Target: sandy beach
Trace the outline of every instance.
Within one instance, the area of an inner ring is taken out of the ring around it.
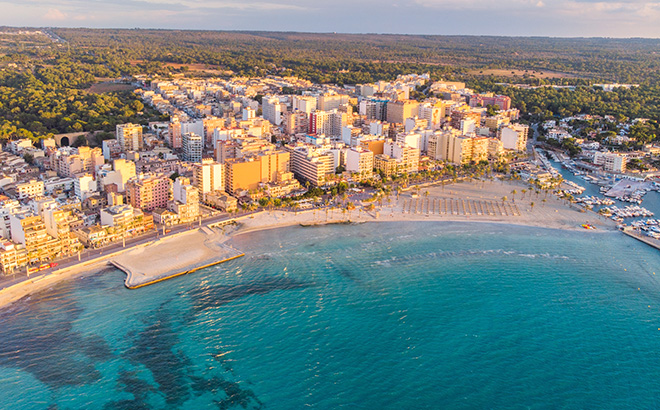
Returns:
[[[349,212],[338,208],[325,210],[316,210],[302,211],[295,213],[277,210],[269,211],[238,219],[242,226],[233,235],[260,230],[302,224],[315,224],[334,223],[349,220],[353,222],[396,221],[436,221],[501,223],[569,230],[584,230],[581,225],[587,223],[591,224],[599,230],[616,230],[616,223],[593,212],[586,212],[550,194],[522,193],[521,190],[529,190],[528,186],[521,182],[496,180],[423,187],[419,191],[411,190],[400,194],[398,199],[394,194],[374,203],[375,207],[374,211],[365,211],[367,203],[357,204],[357,208]],[[511,194],[514,189],[517,193]]]
[[[94,273],[109,266],[105,256],[100,258],[67,268],[55,271],[49,275],[34,275],[28,280],[7,288],[0,290],[0,308],[16,301],[31,294],[48,289],[62,281],[72,279]]]
[[[108,266],[110,260],[130,273],[126,278],[126,287],[138,287],[178,273],[191,271],[235,256],[241,252],[226,246],[225,242],[232,237],[255,231],[302,224],[308,225],[346,222],[440,221],[501,223],[568,230],[584,230],[581,225],[587,223],[594,225],[599,232],[616,230],[615,223],[592,212],[586,212],[550,194],[529,192],[529,186],[521,182],[496,180],[457,183],[446,185],[427,186],[402,192],[397,198],[394,194],[373,203],[375,208],[367,212],[368,202],[354,202],[356,208],[350,211],[343,210],[341,202],[333,208],[292,212],[279,210],[265,211],[235,219],[237,228],[204,228],[186,232],[160,240],[154,243],[131,248],[43,276],[36,276],[28,281],[0,290],[0,308],[32,293],[47,289],[61,281],[93,273]]]

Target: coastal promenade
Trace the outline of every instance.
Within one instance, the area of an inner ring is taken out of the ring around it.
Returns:
[[[169,232],[163,235],[159,230],[153,230],[139,236],[128,238],[123,242],[113,243],[101,248],[87,249],[78,255],[58,260],[59,266],[55,269],[48,270],[42,273],[28,274],[22,271],[0,279],[0,307],[13,302],[31,293],[47,289],[58,282],[103,269],[109,266],[109,260],[131,250],[146,246],[158,241],[175,239],[178,235],[188,232],[192,229],[198,230],[199,223],[194,224],[184,224],[171,227]],[[219,225],[230,222],[236,218],[248,217],[258,211],[252,211],[236,215],[222,214],[206,218],[202,221],[202,225]]]
[[[146,236],[126,241],[126,248],[119,244],[99,250],[89,250],[80,261],[74,259],[60,265],[59,269],[49,274],[8,282],[0,291],[0,307],[33,292],[46,289],[61,280],[95,272],[108,266],[109,260],[128,274],[125,283],[128,288],[136,288],[194,271],[213,264],[240,256],[241,252],[227,246],[226,242],[235,236],[261,230],[296,225],[306,226],[348,222],[433,221],[485,222],[583,231],[582,224],[591,224],[598,228],[597,232],[617,230],[613,222],[594,213],[581,211],[570,206],[567,202],[550,195],[546,197],[535,193],[511,194],[515,190],[519,191],[527,187],[521,181],[486,181],[465,182],[444,186],[430,185],[415,194],[412,189],[397,196],[392,195],[373,202],[364,201],[365,195],[348,198],[356,201],[356,209],[348,210],[339,203],[332,207],[314,208],[303,211],[279,210],[264,210],[237,216],[224,214],[204,220],[200,229],[199,224],[174,227],[169,235],[156,235],[155,231]],[[227,224],[236,225],[230,229],[216,229]],[[503,197],[508,195],[511,199],[502,201]],[[367,210],[370,205],[376,205],[373,209]]]

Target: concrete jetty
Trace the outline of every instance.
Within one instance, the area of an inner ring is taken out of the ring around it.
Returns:
[[[621,231],[625,234],[631,237],[647,244],[648,245],[660,250],[660,240],[655,239],[641,234],[636,231],[630,227],[626,227]]]
[[[222,243],[223,235],[219,232],[209,228],[206,228],[185,232],[174,237],[165,238],[143,247],[134,249],[110,260],[109,263],[126,273],[125,286],[130,289],[135,289],[194,272],[198,270],[244,256],[242,252]]]

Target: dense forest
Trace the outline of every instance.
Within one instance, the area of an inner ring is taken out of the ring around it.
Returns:
[[[319,83],[352,84],[394,79],[399,74],[430,72],[432,79],[463,80],[478,91],[493,91],[510,96],[527,120],[536,120],[581,113],[660,119],[660,41],[647,39],[557,38],[514,38],[510,37],[284,33],[151,30],[60,29],[45,31],[47,35],[13,35],[2,38],[0,45],[0,138],[29,137],[36,139],[47,134],[77,131],[113,130],[116,123],[131,121],[144,123],[159,116],[147,108],[130,92],[92,93],[88,88],[95,82],[140,74],[155,74],[166,76],[187,71],[187,65],[199,65],[225,75],[293,75]],[[592,86],[599,82],[639,83],[640,87],[607,92]],[[575,89],[559,89],[547,87],[521,88],[510,84],[545,85],[571,85]],[[543,71],[552,71],[555,75],[546,76]]]
[[[43,43],[44,36],[11,36],[10,41],[2,43],[0,51],[4,54],[1,59],[4,63],[0,69],[0,139],[23,138],[38,139],[52,134],[85,131],[114,131],[116,124],[128,122],[145,122],[160,116],[147,107],[130,91],[112,92],[97,94],[87,89],[102,78],[115,78],[122,75],[121,67],[115,67],[86,55],[63,50],[48,39]],[[131,70],[140,68],[128,66]]]
[[[103,130],[112,132],[117,124],[132,121],[141,121],[136,114],[144,109],[142,102],[135,98],[130,92],[102,94],[90,93],[66,86],[70,82],[63,79],[67,76],[55,71],[52,78],[43,80],[31,73],[14,73],[0,72],[0,115],[0,139],[15,137],[35,139],[53,133]],[[79,84],[78,80],[71,79],[70,83]]]
[[[198,63],[209,64],[231,70],[237,74],[252,75],[284,71],[318,82],[351,83],[390,79],[400,73],[428,71],[437,76],[464,75],[471,69],[495,68],[533,70],[551,70],[600,81],[628,83],[656,83],[660,78],[660,40],[642,39],[563,38],[459,36],[288,33],[276,32],[229,32],[205,31],[54,29],[55,33],[68,41],[71,47],[126,60],[141,60],[188,64]]]
[[[606,91],[596,86],[577,86],[573,88],[554,88],[550,87],[522,88],[499,84],[489,80],[472,80],[469,85],[478,91],[490,91],[511,97],[515,107],[519,109],[524,116],[531,120],[536,121],[579,114],[606,115],[621,116],[632,119],[641,118],[660,119],[660,85],[642,85],[638,87],[626,88],[622,87],[616,88],[612,91]]]

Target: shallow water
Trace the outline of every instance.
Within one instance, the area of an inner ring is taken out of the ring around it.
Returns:
[[[173,409],[420,408],[584,408],[615,409],[660,407],[660,283],[660,252],[618,233],[572,232],[492,224],[390,222],[349,226],[293,227],[252,233],[234,238],[232,245],[246,252],[246,257],[132,292],[123,287],[123,273],[112,269],[65,283],[4,309],[0,314],[0,409]]]

